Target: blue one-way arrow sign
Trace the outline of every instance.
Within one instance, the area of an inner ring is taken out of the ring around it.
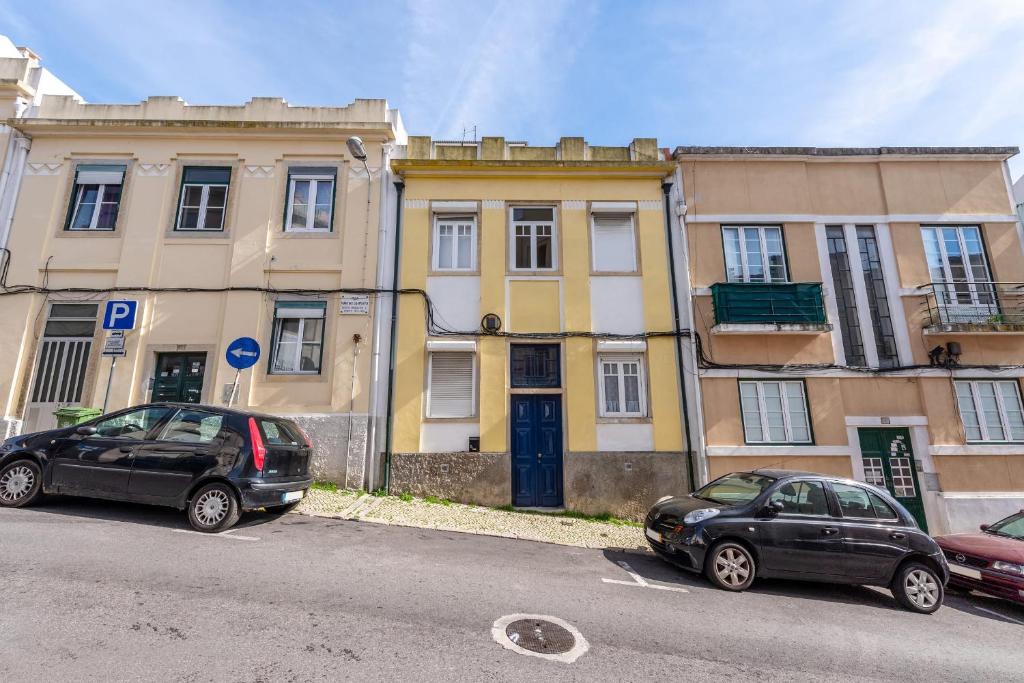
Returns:
[[[231,342],[227,348],[225,356],[227,361],[230,366],[238,370],[249,368],[256,364],[260,356],[260,347],[257,341],[249,337],[241,337]]]

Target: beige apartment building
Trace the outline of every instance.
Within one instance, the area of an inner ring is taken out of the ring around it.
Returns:
[[[1012,148],[884,148],[866,149],[678,147],[673,155],[679,165],[675,204],[685,235],[695,343],[703,458],[708,478],[732,471],[773,466],[850,476],[886,487],[932,532],[970,530],[1024,507],[1024,411],[1020,398],[1024,371],[1024,234],[1014,212],[1006,160],[1018,151]]]
[[[377,247],[390,218],[380,208],[388,202],[387,164],[392,148],[405,142],[400,116],[382,100],[359,100],[342,107],[298,107],[276,98],[255,98],[241,106],[194,106],[174,97],[152,97],[134,106],[86,104],[72,96],[45,96],[30,117],[6,121],[29,146],[3,267],[5,294],[0,299],[0,357],[0,398],[7,421],[25,431],[51,427],[57,407],[75,405],[116,409],[153,400],[235,405],[294,417],[312,436],[317,448],[315,475],[357,488],[366,484],[367,439],[374,438],[374,373],[379,371],[381,336],[375,325],[384,298],[371,293],[382,279]],[[138,322],[125,338],[125,353],[111,373],[112,357],[101,356],[106,338],[100,323],[107,300],[137,300]],[[224,355],[230,341],[250,336],[262,346],[258,363],[237,376]],[[365,161],[355,158],[347,142],[358,135],[363,146]]]

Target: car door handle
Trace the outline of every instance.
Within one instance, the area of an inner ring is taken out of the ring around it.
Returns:
[[[894,540],[901,540],[906,538],[906,534],[901,532],[890,532],[890,538]]]
[[[538,452],[537,457],[538,461],[542,460],[542,453]]]
[[[130,453],[133,451],[133,447],[129,446],[122,446],[118,449],[123,453]]]
[[[834,535],[838,533],[838,528],[832,527],[826,527],[821,529],[821,533],[824,535]]]

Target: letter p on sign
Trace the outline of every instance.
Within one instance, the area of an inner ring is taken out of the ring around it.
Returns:
[[[113,300],[107,302],[103,322],[103,328],[109,330],[129,330],[134,329],[136,321],[137,307],[138,302],[134,300]]]

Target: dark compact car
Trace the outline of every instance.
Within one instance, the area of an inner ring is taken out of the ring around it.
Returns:
[[[916,612],[933,613],[941,606],[950,570],[937,543],[919,529],[911,514],[885,491],[861,482],[805,472],[766,469],[725,475],[686,497],[668,497],[657,502],[646,517],[645,530],[649,543],[658,555],[684,569],[703,573],[715,586],[732,591],[746,590],[757,576],[888,587],[903,607]]]
[[[297,504],[312,483],[308,468],[313,445],[297,424],[284,418],[192,404],[155,403],[119,411],[76,426],[14,437],[0,444],[0,507],[21,507],[37,501],[43,494],[63,494],[171,506],[187,510],[189,521],[198,531],[215,532],[234,526],[242,511],[264,508],[282,512]]]
[[[950,586],[967,590],[975,590],[1024,604],[1024,510],[992,524],[981,525],[981,533],[957,534],[936,537],[936,541],[943,550],[951,571]]]

